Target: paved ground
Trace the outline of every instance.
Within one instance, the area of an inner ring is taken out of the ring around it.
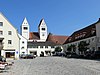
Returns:
[[[34,59],[28,59],[16,60],[14,61],[14,65],[8,68],[11,68],[7,70],[3,73],[0,73],[0,75],[100,75],[100,61],[89,60],[79,59],[70,59],[59,57],[38,57]]]

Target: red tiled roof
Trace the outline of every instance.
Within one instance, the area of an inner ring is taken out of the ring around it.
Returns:
[[[39,33],[37,32],[30,32],[29,35],[29,40],[34,40],[35,39],[39,40],[40,38],[39,37]]]
[[[99,21],[100,22],[100,18],[98,22],[97,20],[97,22],[84,28],[74,32],[66,41],[65,44],[68,43],[76,41],[87,38],[94,36],[96,36],[96,25]]]
[[[66,36],[54,35],[49,34],[47,40],[47,41],[51,41],[57,44],[61,44],[60,45],[65,43],[65,42],[68,38],[68,36]]]

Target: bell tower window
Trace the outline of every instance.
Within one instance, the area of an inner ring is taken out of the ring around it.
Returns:
[[[45,28],[42,28],[43,31],[45,31]]]
[[[24,30],[28,30],[28,27],[23,27]]]

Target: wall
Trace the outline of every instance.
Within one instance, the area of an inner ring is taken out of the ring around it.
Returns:
[[[64,51],[67,51],[68,44],[70,46],[72,44],[76,45],[76,53],[79,54],[78,45],[80,42],[81,41],[86,41],[88,44],[90,39],[90,43],[88,47],[90,47],[88,48],[92,50],[92,49],[94,46],[96,51],[96,36],[94,36],[92,37],[80,40],[73,42],[65,44],[63,46]],[[93,41],[93,39],[94,39],[94,40]]]
[[[4,44],[4,48],[2,49],[7,50],[15,50],[15,58],[19,58],[19,38],[17,32],[17,31],[7,19],[1,14],[0,15],[0,22],[3,22],[3,26],[0,27],[0,30],[4,31],[3,32],[3,36],[1,37],[4,37],[3,44],[4,42],[3,46]],[[10,45],[8,45],[8,40],[12,40],[12,44]],[[12,35],[8,35],[8,31],[12,31]],[[4,55],[3,53],[2,55]]]

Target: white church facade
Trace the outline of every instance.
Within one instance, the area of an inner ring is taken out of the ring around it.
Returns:
[[[47,41],[48,34],[47,30],[47,26],[43,18],[42,20],[41,20],[39,25],[38,28],[38,32],[30,32],[29,29],[29,24],[26,18],[25,18],[22,24],[21,29],[21,34],[23,35],[21,35],[24,39],[23,38],[24,43],[23,46],[24,44],[23,48],[20,48],[20,54],[24,54],[22,53],[29,54],[33,54],[37,56],[40,56],[41,52],[45,53],[44,54],[44,56],[50,55],[52,51],[54,51],[56,43],[55,45],[53,42]],[[26,47],[26,43],[24,42],[27,42],[27,48],[24,47]],[[22,44],[20,44],[20,47],[22,47]],[[23,41],[19,42],[22,43],[22,42]]]

